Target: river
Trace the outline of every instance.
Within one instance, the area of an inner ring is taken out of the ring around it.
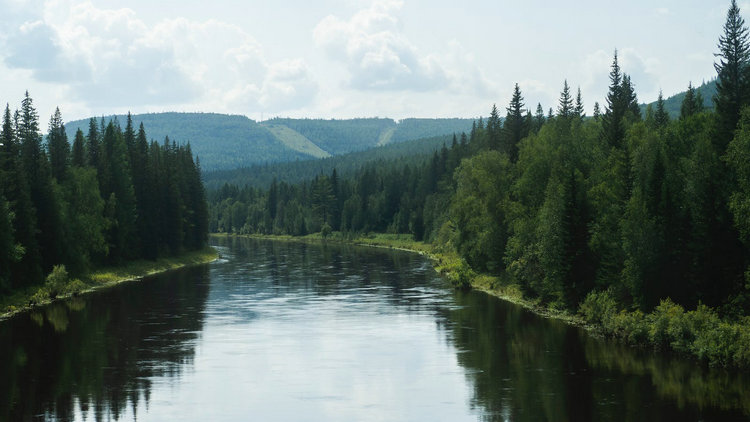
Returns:
[[[214,238],[223,259],[214,263],[157,275],[19,315],[0,324],[0,421],[394,421],[519,421],[654,420],[715,421],[750,420],[750,375],[709,368],[693,362],[592,337],[582,330],[543,318],[480,292],[454,292],[422,256],[401,251],[333,245],[320,245],[233,238]]]

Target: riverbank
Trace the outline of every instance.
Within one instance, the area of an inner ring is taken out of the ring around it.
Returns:
[[[300,242],[326,242],[397,249],[419,253],[429,258],[438,272],[449,280],[457,288],[473,288],[525,308],[541,316],[560,320],[572,325],[579,326],[596,335],[614,338],[636,347],[668,351],[714,366],[750,370],[750,316],[729,320],[720,317],[716,310],[703,305],[694,310],[688,310],[666,298],[650,313],[621,308],[610,292],[592,292],[580,305],[576,313],[552,307],[538,300],[526,298],[517,283],[508,278],[477,273],[470,269],[453,248],[416,241],[410,235],[390,234],[346,235],[335,231],[324,239],[319,233],[298,237],[293,236],[251,235],[247,237]]]
[[[0,321],[19,313],[60,300],[116,285],[125,282],[140,279],[147,276],[189,266],[208,263],[220,258],[215,248],[207,247],[199,251],[191,251],[175,257],[167,257],[152,261],[142,260],[130,262],[122,266],[98,268],[84,277],[64,280],[63,284],[54,286],[54,292],[50,290],[50,281],[42,286],[35,286],[16,292],[0,301]]]

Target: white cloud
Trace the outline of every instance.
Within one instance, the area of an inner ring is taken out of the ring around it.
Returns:
[[[487,80],[471,56],[465,54],[458,43],[451,43],[446,54],[424,54],[404,36],[397,14],[403,5],[402,1],[386,0],[376,0],[369,7],[359,11],[347,20],[331,15],[320,21],[314,30],[314,42],[327,53],[329,57],[345,64],[350,76],[349,87],[359,90],[398,91],[411,91],[424,92],[428,91],[469,89],[473,92],[490,90]]]
[[[48,0],[35,19],[3,25],[12,29],[6,38],[3,61],[10,68],[30,70],[37,81],[63,83],[69,87],[69,94],[92,107],[174,106],[204,108],[208,106],[214,111],[251,111],[282,106],[297,108],[305,106],[316,96],[317,86],[304,62],[299,59],[270,63],[258,42],[240,27],[215,20],[197,22],[183,18],[165,19],[151,25],[145,24],[132,9],[102,9],[89,2],[66,0]],[[294,62],[293,71],[280,74],[280,69],[288,68]]]

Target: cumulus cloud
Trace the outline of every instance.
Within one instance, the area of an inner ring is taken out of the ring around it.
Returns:
[[[184,105],[189,104],[210,105],[213,110],[236,111],[251,109],[281,110],[274,107],[300,107],[310,102],[317,92],[317,85],[304,61],[290,60],[274,63],[267,60],[261,47],[253,37],[237,26],[214,20],[198,22],[180,18],[163,20],[152,25],[146,24],[130,9],[100,9],[92,3],[69,0],[47,0],[36,18],[10,24],[6,21],[3,26],[9,29],[1,42],[5,45],[2,61],[10,68],[30,70],[36,79],[43,82],[66,83],[70,88],[70,95],[76,96],[90,106]]]
[[[356,13],[348,19],[330,15],[323,19],[314,30],[314,38],[316,45],[324,50],[330,58],[345,64],[350,75],[349,87],[360,90],[389,90],[430,91],[452,89],[490,90],[488,81],[470,56],[463,54],[458,43],[451,43],[449,51],[444,55],[430,54],[422,54],[403,34],[397,14],[403,5],[403,1],[393,0],[376,0],[368,7]]]

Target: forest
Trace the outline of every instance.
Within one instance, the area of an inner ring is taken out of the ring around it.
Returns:
[[[702,93],[690,84],[681,101],[679,116],[671,119],[662,96],[642,113],[631,77],[620,67],[616,50],[612,61],[605,104],[594,103],[593,116],[586,116],[579,88],[576,96],[566,80],[555,110],[527,109],[518,83],[503,117],[495,105],[486,120],[479,119],[468,134],[458,135],[422,163],[380,162],[366,165],[351,177],[341,178],[335,168],[299,184],[274,181],[268,189],[227,184],[209,193],[211,232],[305,235],[317,231],[325,237],[334,230],[352,234],[372,232],[403,233],[458,252],[468,273],[490,274],[517,286],[526,297],[550,307],[580,314],[614,334],[635,342],[646,342],[708,358],[712,363],[750,365],[750,269],[750,64],[748,30],[734,1],[718,43],[713,110],[706,110]],[[700,337],[703,330],[715,337]]]
[[[71,146],[58,108],[50,119],[48,133],[43,137],[40,131],[38,114],[27,91],[20,108],[13,113],[6,104],[0,135],[0,296],[43,283],[54,268],[77,278],[95,267],[117,265],[140,259],[152,260],[203,248],[207,241],[208,211],[198,163],[193,158],[190,145],[179,145],[165,137],[163,144],[148,140],[143,123],[137,129],[129,114],[123,129],[118,121],[90,120],[87,135],[77,129]]]

